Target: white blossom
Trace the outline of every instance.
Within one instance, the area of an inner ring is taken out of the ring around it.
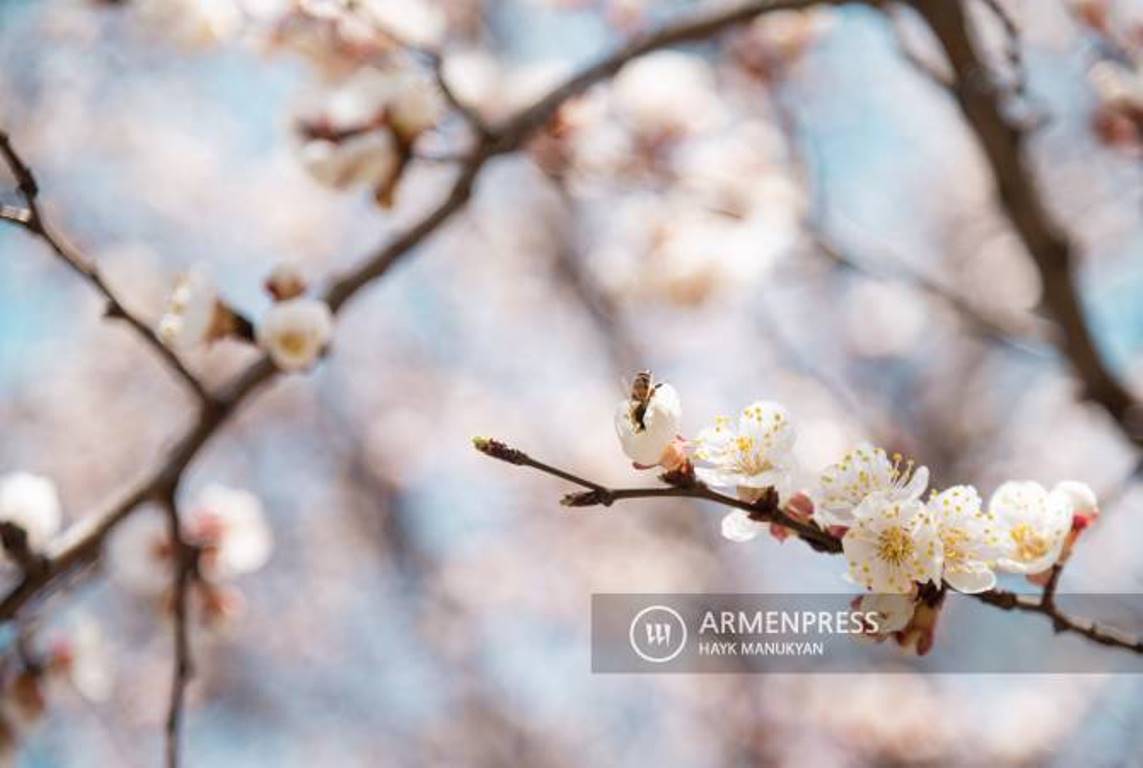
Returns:
[[[323,139],[316,139],[306,142],[301,149],[301,160],[308,173],[319,183],[337,189],[343,189],[359,185],[378,186],[387,184],[400,167],[401,159],[395,138],[387,131],[373,130],[349,137],[336,142]]]
[[[391,32],[403,42],[424,47],[433,47],[440,43],[446,31],[446,18],[442,5],[429,2],[425,0],[361,0],[360,6],[376,27]]]
[[[878,632],[866,634],[876,637],[882,637],[905,629],[913,618],[916,607],[916,599],[912,594],[877,593],[869,593],[859,596],[855,606],[855,611],[877,615]]]
[[[943,551],[943,578],[946,583],[965,594],[985,591],[995,586],[996,579],[993,569],[995,562],[1007,552],[1007,533],[991,510],[983,510],[981,499],[975,488],[960,484],[935,495],[927,504],[937,519]]]
[[[266,279],[264,284],[267,291],[275,301],[283,301],[299,297],[304,294],[307,288],[307,282],[303,273],[297,264],[290,262],[281,262],[275,266]]]
[[[713,71],[709,63],[697,55],[671,51],[661,51],[638,58],[625,66],[613,80],[611,98],[616,112],[636,132],[650,138],[683,134],[711,124],[721,115],[722,107],[716,95],[718,91]]]
[[[759,401],[748,406],[742,411],[736,425],[726,416],[718,417],[714,426],[701,432],[695,442],[695,457],[710,465],[696,468],[696,473],[702,481],[711,486],[755,490],[773,487],[783,499],[790,492],[794,467],[793,450],[796,435],[784,407],[776,402]]]
[[[208,271],[201,267],[195,267],[179,277],[169,297],[166,310],[159,323],[159,335],[167,345],[182,349],[190,349],[210,342],[219,336],[220,314],[225,312],[220,303],[217,289]]]
[[[82,697],[92,702],[104,702],[110,697],[114,683],[111,655],[107,647],[107,642],[99,624],[91,616],[82,615],[70,621],[65,635],[56,638],[52,644],[48,660],[49,669],[60,674]]]
[[[240,31],[243,23],[243,13],[236,0],[139,0],[138,10],[148,25],[178,41],[190,45],[208,45],[233,36]]]
[[[443,116],[445,109],[441,94],[433,80],[426,74],[418,70],[403,69],[390,72],[389,92],[387,100],[387,115],[391,125],[398,135],[407,141],[411,141],[424,131],[436,125]]]
[[[1112,61],[1100,61],[1091,68],[1088,75],[1096,93],[1102,103],[1113,108],[1141,110],[1143,106],[1143,69],[1134,68]]]
[[[1024,574],[1036,574],[1047,570],[1058,560],[1072,526],[1073,512],[1072,497],[1066,492],[1048,492],[1035,481],[1009,481],[1000,486],[990,498],[988,509],[1006,529],[1008,538],[1006,555],[997,563],[1002,570]]]
[[[423,131],[435,125],[444,114],[444,103],[436,83],[427,73],[411,64],[403,62],[396,66],[384,68],[366,67],[353,74],[347,81],[331,94],[320,110],[320,117],[335,129],[358,129],[389,124],[403,140],[410,141]]]
[[[1053,489],[1052,494],[1058,494],[1067,500],[1071,507],[1074,515],[1089,520],[1099,515],[1098,499],[1091,487],[1084,483],[1077,481],[1061,481]]]
[[[745,510],[735,510],[724,516],[721,525],[721,534],[728,540],[741,543],[751,541],[758,535],[768,529],[768,523],[752,520]]]
[[[26,532],[28,546],[34,551],[40,552],[59,530],[61,523],[61,515],[59,499],[55,486],[49,479],[25,472],[16,472],[0,477],[0,521],[16,524]]]
[[[263,515],[262,505],[258,497],[246,491],[213,484],[204,489],[190,508],[185,518],[187,539],[203,550],[200,566],[204,575],[212,580],[224,580],[260,569],[268,561],[272,548],[272,533]]]
[[[927,488],[929,477],[928,469],[923,466],[916,467],[912,461],[904,462],[901,456],[895,454],[892,461],[883,449],[862,441],[837,463],[826,468],[820,477],[819,491],[815,500],[815,518],[825,525],[850,526],[853,522],[853,511],[871,493],[883,493],[889,500],[908,501],[919,499]]]
[[[638,465],[645,467],[657,465],[668,447],[678,434],[681,416],[681,401],[675,388],[667,383],[661,382],[655,385],[645,406],[635,399],[625,399],[618,404],[615,415],[615,427],[623,452]]]
[[[256,330],[256,338],[260,347],[267,352],[278,367],[287,371],[298,371],[311,367],[323,351],[333,332],[333,317],[328,305],[317,299],[297,298],[275,304],[269,309]]]
[[[901,594],[911,593],[917,583],[940,582],[942,566],[942,545],[933,516],[920,500],[898,500],[883,492],[876,492],[866,497],[854,512],[854,524],[847,530],[842,542],[850,578],[873,592]]]

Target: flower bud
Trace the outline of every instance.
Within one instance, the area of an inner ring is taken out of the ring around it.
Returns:
[[[265,288],[277,303],[302,296],[307,290],[307,283],[300,269],[294,263],[284,262],[277,265],[265,280]]]

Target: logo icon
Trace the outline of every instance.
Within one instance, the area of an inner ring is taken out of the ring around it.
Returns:
[[[643,609],[637,613],[631,623],[629,631],[629,642],[635,653],[643,660],[654,663],[665,663],[677,657],[685,647],[687,639],[687,627],[679,613],[670,607],[662,605],[653,605]]]

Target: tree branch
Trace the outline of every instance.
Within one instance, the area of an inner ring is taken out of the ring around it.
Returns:
[[[608,506],[617,501],[641,498],[699,498],[725,506],[745,510],[756,521],[777,523],[792,529],[816,551],[837,554],[842,552],[842,540],[810,523],[805,523],[791,517],[775,504],[768,507],[719,493],[696,481],[682,484],[676,472],[659,477],[668,485],[662,487],[613,489],[534,459],[525,453],[498,440],[477,437],[473,442],[477,450],[493,458],[512,464],[529,467],[589,489],[586,493],[567,494],[560,502],[565,506]],[[1068,615],[1059,609],[1054,598],[1061,568],[1054,566],[1046,587],[1040,596],[1024,595],[1005,590],[995,589],[966,596],[1006,610],[1015,610],[1042,614],[1051,620],[1056,631],[1077,633],[1103,645],[1116,647],[1143,654],[1143,638],[1132,637],[1114,628],[1101,626],[1094,622]]]
[[[1110,370],[1097,349],[1088,326],[1074,280],[1074,245],[1048,210],[1037,189],[1025,152],[1026,131],[1004,114],[1004,93],[989,75],[972,37],[962,0],[910,0],[940,41],[955,76],[953,93],[960,108],[983,149],[998,188],[1001,204],[1039,271],[1044,289],[1044,305],[1063,330],[1060,348],[1084,386],[1084,395],[1105,408],[1126,437],[1137,446],[1143,446],[1140,404]]]
[[[0,219],[16,224],[43,241],[68,267],[101,294],[107,303],[106,317],[124,320],[133,330],[193,392],[201,403],[209,403],[210,395],[198,379],[160,338],[151,326],[125,306],[105,281],[95,265],[67,243],[45,219],[38,200],[39,186],[31,169],[15,149],[8,134],[0,130],[0,155],[16,179],[18,188],[26,206],[24,211],[6,206]]]
[[[165,727],[167,768],[178,768],[180,761],[179,742],[185,702],[186,689],[194,673],[192,652],[190,646],[188,612],[188,594],[197,566],[198,551],[185,540],[172,488],[170,493],[163,501],[168,520],[172,551],[173,578],[172,585],[172,603],[174,646],[174,658],[170,696]]]
[[[554,116],[564,102],[618,71],[630,60],[662,48],[707,38],[770,11],[802,8],[823,4],[817,0],[750,0],[732,7],[694,14],[642,35],[563,82],[543,97],[482,137],[467,155],[446,197],[421,219],[329,286],[323,297],[335,313],[341,311],[346,303],[429,237],[466,205],[483,165],[497,155],[515,151]],[[22,607],[61,577],[98,558],[104,540],[119,523],[146,501],[162,502],[165,490],[177,486],[184,470],[222,426],[249,398],[274,379],[278,371],[265,355],[241,373],[215,397],[207,401],[194,425],[178,439],[160,465],[137,482],[130,492],[104,512],[77,522],[53,543],[43,568],[33,577],[28,575],[0,601],[0,622],[14,618]],[[34,179],[20,162],[14,170],[22,190],[27,183],[34,189]],[[824,0],[832,4],[845,0]],[[160,342],[159,348],[170,354]]]

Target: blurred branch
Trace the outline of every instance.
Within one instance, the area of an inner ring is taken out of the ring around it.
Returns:
[[[897,6],[889,6],[886,11],[889,17],[890,25],[899,54],[908,63],[920,74],[935,85],[944,90],[952,90],[953,84],[946,73],[915,51],[907,37],[904,25],[904,21]]]
[[[582,263],[582,256],[575,244],[566,233],[555,232],[553,236],[554,243],[554,267],[557,277],[569,288],[579,304],[593,323],[602,342],[607,348],[612,367],[617,376],[622,376],[641,366],[642,353],[626,326],[621,308],[604,287],[600,285],[589,267]],[[564,178],[552,176],[551,180],[570,216],[576,216],[576,201],[568,189]]]
[[[893,269],[901,274],[905,282],[943,303],[956,313],[973,332],[984,339],[1020,352],[1033,355],[1041,353],[1033,346],[1041,340],[1025,328],[1013,322],[997,317],[978,307],[969,299],[899,259],[892,258]],[[811,232],[811,238],[818,253],[840,267],[854,271],[875,279],[902,279],[901,277],[884,274],[846,252],[820,232]]]
[[[450,107],[464,119],[478,136],[485,137],[491,133],[488,124],[477,110],[459,98],[447,80],[444,70],[445,59],[443,53],[438,49],[412,42],[396,31],[383,25],[375,19],[370,19],[370,23],[377,32],[390,39],[393,43],[411,53],[424,58],[428,61],[438,88]]]
[[[201,403],[207,403],[211,397],[202,384],[160,338],[152,327],[138,316],[127,309],[105,281],[95,265],[63,240],[44,217],[38,201],[39,187],[32,170],[15,149],[7,133],[0,130],[0,155],[15,178],[26,207],[23,211],[5,206],[1,218],[20,226],[34,236],[44,241],[63,262],[99,292],[107,302],[106,317],[124,320],[139,336],[195,394]]]
[[[830,236],[826,222],[830,215],[822,169],[810,160],[810,151],[796,115],[780,92],[772,99],[778,124],[790,147],[794,165],[803,185],[808,191],[809,209],[803,220],[803,227],[816,252],[838,266],[878,280],[895,279],[911,285],[948,306],[964,321],[968,328],[986,340],[1029,354],[1036,354],[1037,350],[1027,343],[1041,341],[1026,329],[1013,321],[998,317],[977,306],[973,301],[939,282],[898,256],[882,254],[879,261],[892,263],[892,275],[871,267],[867,262],[848,253]]]
[[[1006,116],[1003,102],[1004,94],[991,79],[975,44],[961,0],[910,0],[940,41],[955,75],[954,97],[981,145],[997,185],[1002,206],[1039,271],[1044,287],[1044,304],[1064,332],[1059,346],[1084,386],[1084,394],[1107,411],[1130,442],[1138,447],[1143,446],[1140,405],[1105,363],[1089,330],[1074,279],[1074,246],[1047,208],[1038,191],[1025,152],[1026,130]]]
[[[477,438],[473,440],[475,449],[486,455],[511,464],[530,467],[588,489],[585,493],[567,494],[560,502],[565,506],[609,506],[614,502],[629,499],[675,497],[698,498],[745,511],[754,521],[777,523],[792,529],[816,551],[837,554],[842,553],[842,540],[810,523],[802,522],[789,516],[778,506],[776,493],[765,494],[759,502],[752,503],[713,491],[687,474],[675,472],[659,476],[666,486],[645,488],[612,489],[534,459],[523,452],[495,439]],[[1054,566],[1048,584],[1040,595],[1025,595],[999,589],[973,594],[962,593],[966,596],[1006,610],[1016,610],[1042,614],[1051,620],[1056,631],[1077,633],[1100,644],[1125,649],[1143,655],[1143,639],[1129,636],[1114,628],[1102,626],[1092,621],[1070,616],[1059,609],[1054,600],[1061,566]]]
[[[545,125],[564,102],[620,70],[630,60],[666,47],[705,39],[766,12],[819,5],[818,0],[751,0],[732,7],[700,12],[638,35],[628,43],[577,73],[534,103],[480,137],[463,162],[447,195],[439,204],[355,268],[334,281],[322,296],[336,314],[347,302],[413,250],[466,205],[481,170],[494,156],[519,150],[534,132]],[[184,471],[208,442],[240,407],[277,376],[277,368],[265,355],[234,378],[218,395],[206,400],[196,422],[175,443],[158,467],[137,482],[131,491],[104,512],[90,515],[73,525],[53,543],[43,568],[35,574],[27,574],[0,602],[0,622],[15,617],[22,607],[65,575],[97,559],[106,536],[145,501],[163,502],[178,486]],[[34,180],[19,161],[13,170],[21,187],[34,190]],[[140,321],[132,322],[165,356],[174,357]],[[99,277],[82,263],[69,260],[70,265],[93,280]],[[96,284],[110,297],[100,280]],[[843,0],[824,0],[834,4]]]
[[[174,644],[174,659],[170,697],[165,728],[166,742],[166,768],[178,768],[180,755],[179,744],[186,689],[193,674],[193,663],[189,638],[188,605],[188,593],[196,568],[198,551],[185,540],[173,492],[163,500],[168,520],[172,551],[173,577],[172,600]]]
[[[1001,24],[1005,37],[1005,55],[1013,74],[1014,81],[1012,87],[1014,94],[1018,96],[1023,96],[1027,89],[1027,75],[1024,63],[1020,29],[1011,15],[1000,0],[980,0],[983,4]]]

